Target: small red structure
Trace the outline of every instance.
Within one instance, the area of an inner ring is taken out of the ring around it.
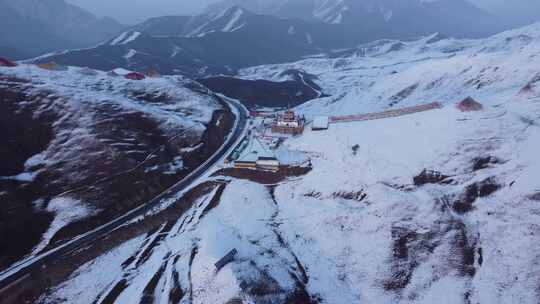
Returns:
[[[467,98],[457,104],[456,106],[461,112],[480,111],[484,108],[483,107],[482,104],[478,102],[471,97],[467,97]]]
[[[5,67],[13,67],[17,66],[17,64],[4,58],[0,57],[0,66]]]
[[[134,80],[142,80],[146,78],[144,74],[136,72],[131,72],[123,76],[127,79]]]

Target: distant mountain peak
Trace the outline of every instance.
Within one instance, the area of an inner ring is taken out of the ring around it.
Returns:
[[[343,13],[349,9],[344,0],[318,0],[320,1],[315,1],[315,5],[313,13],[314,17],[318,18],[324,22],[334,24],[341,23],[343,17]]]
[[[0,0],[0,46],[5,46],[19,50],[29,56],[37,56],[49,52],[67,49],[87,47],[95,45],[113,36],[122,30],[122,26],[110,18],[98,18],[85,10],[62,0]]]
[[[297,18],[310,21],[319,21],[329,24],[348,24],[359,32],[368,31],[376,32],[382,28],[386,27],[385,31],[392,32],[399,32],[408,28],[416,30],[418,34],[427,34],[428,30],[440,31],[439,27],[446,26],[450,32],[454,27],[454,32],[460,32],[458,36],[465,36],[484,37],[502,30],[500,23],[494,17],[465,0],[328,0],[277,0],[273,1],[261,0],[222,0],[209,6],[206,12],[215,13],[234,6],[240,6],[258,14],[271,15],[283,18]]]
[[[164,74],[183,74],[196,77],[222,73],[227,74],[235,73],[239,69],[251,66],[291,61],[319,54],[363,46],[349,51],[360,56],[397,52],[405,46],[398,41],[423,36],[424,42],[435,44],[447,35],[456,38],[476,38],[497,32],[497,22],[489,15],[462,0],[440,0],[433,2],[417,0],[279,0],[272,3],[256,0],[225,0],[205,14],[194,16],[170,16],[154,18],[136,26],[95,48],[51,56],[42,60],[54,60],[63,64],[88,66],[108,70],[119,66],[137,70],[155,69]],[[391,42],[380,46],[381,38]],[[262,9],[268,9],[273,13],[265,15]],[[375,40],[375,45],[365,44]],[[431,36],[435,31],[441,34]]]
[[[248,24],[247,17],[253,14],[241,6],[236,5],[226,8],[216,13],[211,13],[200,16],[196,27],[192,27],[189,31],[186,32],[185,36],[190,37],[201,37],[211,33],[222,32],[234,32],[241,29]]]

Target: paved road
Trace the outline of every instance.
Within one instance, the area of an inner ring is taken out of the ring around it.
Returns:
[[[62,245],[17,264],[0,273],[0,293],[6,289],[11,285],[26,278],[33,270],[41,268],[48,263],[64,255],[86,246],[110,232],[118,227],[147,212],[161,203],[164,198],[177,193],[185,189],[206,173],[228,153],[232,150],[239,139],[244,133],[247,127],[247,118],[248,114],[246,108],[235,101],[223,99],[232,108],[236,109],[236,120],[231,134],[221,148],[204,163],[183,179],[150,201],[122,216],[108,223],[82,235],[77,237]]]

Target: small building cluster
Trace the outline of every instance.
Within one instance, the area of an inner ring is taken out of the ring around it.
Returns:
[[[300,116],[296,115],[294,111],[288,110],[281,114],[278,114],[276,118],[272,124],[271,129],[273,133],[278,133],[295,135],[302,134],[304,130],[305,118]]]
[[[327,130],[329,127],[329,117],[327,116],[316,116],[313,121],[312,124],[312,130],[315,131]]]
[[[280,167],[280,163],[274,153],[264,147],[262,143],[256,138],[252,138],[249,146],[245,147],[243,154],[238,157],[234,162],[234,167],[240,169],[253,169],[269,171],[278,171]]]
[[[143,80],[147,78],[157,78],[161,77],[161,74],[155,69],[151,69],[144,73],[132,71],[122,68],[118,68],[111,70],[108,74],[111,76],[121,76],[127,79],[132,80]]]
[[[121,76],[127,79],[132,80],[142,80],[146,78],[147,77],[143,74],[138,72],[134,72],[123,68],[116,68],[108,73],[109,76]]]
[[[151,78],[157,78],[161,76],[156,69],[151,69],[144,73],[136,72],[132,71],[122,68],[117,68],[107,72],[107,76],[116,77],[120,76],[130,80],[142,80],[148,77]],[[53,61],[54,62],[41,63],[37,64],[38,67],[49,71],[68,71],[69,67],[59,64]],[[98,71],[85,67],[84,67],[78,70],[79,74],[90,76],[94,76],[98,75]],[[11,61],[5,58],[0,57],[0,67],[16,67],[17,63]]]

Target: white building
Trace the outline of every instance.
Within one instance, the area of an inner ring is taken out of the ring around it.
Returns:
[[[252,137],[250,141],[250,146],[244,151],[246,151],[234,164],[236,168],[251,169],[256,169],[276,171],[279,170],[280,165],[279,161],[273,153],[264,147],[258,139]]]
[[[279,127],[282,127],[295,128],[299,127],[299,122],[297,121],[279,121],[275,124]]]
[[[268,170],[275,171],[279,170],[280,164],[279,160],[275,157],[266,157],[262,156],[257,159],[256,163],[256,167],[264,170]]]
[[[312,126],[312,130],[316,131],[319,130],[327,130],[329,127],[329,117],[327,116],[316,116],[313,121]]]

